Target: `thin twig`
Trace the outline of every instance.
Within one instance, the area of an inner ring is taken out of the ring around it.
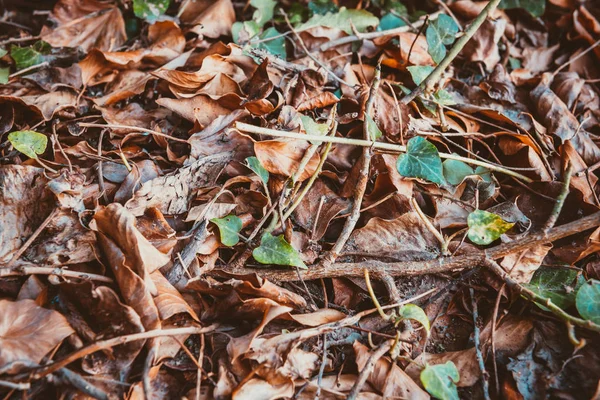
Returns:
[[[28,73],[33,70],[40,68],[43,68],[49,66],[49,62],[42,62],[42,63],[31,66],[18,71],[10,75],[9,74],[9,79],[18,76]]]
[[[13,256],[5,266],[5,268],[10,268],[21,256],[29,247],[41,233],[45,228],[58,213],[61,210],[58,208],[54,208],[53,210],[27,240],[19,249]]]
[[[374,368],[376,363],[383,355],[389,351],[392,346],[392,340],[387,340],[379,345],[371,354],[368,359],[363,369],[360,373],[357,379],[348,395],[347,400],[356,400],[361,390]]]
[[[569,189],[573,168],[572,163],[568,162],[568,164],[564,174],[563,181],[563,185],[561,191],[557,197],[555,205],[548,219],[543,228],[544,231],[547,231],[553,228],[557,221],[563,207],[566,199],[569,193]]]
[[[418,87],[405,97],[402,99],[403,103],[408,104],[418,96],[433,87],[438,81],[446,69],[469,41],[487,18],[489,14],[493,12],[497,7],[501,0],[491,0],[484,8],[481,12],[472,22],[464,32],[464,33],[455,43],[444,58],[432,72],[420,83]]]
[[[62,268],[56,267],[23,266],[17,266],[19,267],[10,268],[4,267],[0,268],[0,278],[11,276],[47,275],[52,275],[95,281],[99,282],[112,283],[112,279],[106,276],[90,273],[70,270]]]
[[[367,186],[369,178],[369,172],[372,155],[372,148],[368,147],[364,147],[360,158],[358,162],[358,167],[359,175],[353,191],[353,201],[350,215],[347,219],[337,240],[330,252],[321,260],[321,265],[325,267],[333,263],[344,247],[359,219],[363,199]],[[364,109],[363,138],[367,140],[371,139],[370,134],[368,120],[370,116],[378,89],[380,84],[381,74],[381,63],[376,66],[374,77]]]
[[[507,286],[515,290],[529,301],[542,305],[559,318],[576,326],[600,333],[600,325],[596,324],[592,321],[575,317],[567,313],[561,308],[554,304],[550,298],[546,298],[541,296],[529,289],[516,282],[503,268],[494,261],[489,259],[484,261],[484,265],[506,282]]]
[[[317,379],[317,390],[315,396],[315,400],[319,400],[319,399],[321,392],[322,379],[324,372],[325,367],[327,360],[327,352],[328,348],[327,343],[327,334],[323,334],[323,341],[322,350],[323,352],[321,362]]]
[[[366,147],[398,153],[402,153],[406,152],[406,146],[399,145],[391,143],[379,142],[368,140],[347,138],[334,136],[321,136],[290,132],[283,131],[256,126],[241,122],[236,122],[235,128],[243,132],[250,133],[259,134],[276,137],[281,137],[314,141],[328,142]],[[517,172],[490,163],[459,156],[455,154],[443,153],[439,152],[439,156],[443,159],[450,159],[464,162],[468,164],[479,166],[514,177],[528,183],[533,183],[532,179]]]
[[[107,124],[89,123],[85,123],[81,122],[77,124],[82,127],[96,127],[100,128],[121,129],[126,129],[139,132],[146,133],[150,133],[154,135],[162,137],[166,139],[184,143],[189,143],[188,140],[177,138],[158,131],[153,130],[140,127],[126,125],[114,124]]]
[[[491,339],[490,337],[491,343],[492,361],[493,363],[495,387],[496,391],[495,390],[496,395],[500,395],[500,385],[496,357],[495,337],[496,331],[497,320],[501,298],[505,288],[507,284],[503,284],[498,293],[495,303],[494,311],[492,316]]]
[[[555,70],[551,77],[553,77],[557,74],[563,69],[579,59],[600,45],[600,40],[598,40],[585,50],[574,57],[567,62],[563,64]]]
[[[480,344],[480,330],[478,324],[478,310],[473,288],[470,286],[469,291],[471,299],[473,317],[474,329],[474,341],[476,352],[477,359],[482,376],[482,382],[484,397],[486,400],[490,400],[489,389],[489,381],[488,374],[486,370]]]

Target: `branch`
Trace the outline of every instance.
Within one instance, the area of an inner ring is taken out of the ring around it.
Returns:
[[[366,147],[398,153],[402,153],[406,152],[406,146],[389,143],[332,136],[322,136],[283,131],[260,127],[241,122],[236,122],[235,128],[242,132],[260,134],[275,137],[281,137],[311,141],[336,143]],[[439,156],[443,159],[449,159],[461,161],[470,164],[484,167],[488,169],[508,175],[521,180],[527,183],[532,183],[533,180],[519,173],[498,165],[491,163],[459,156],[452,154],[439,152]]]
[[[336,277],[358,277],[363,276],[365,267],[372,274],[386,273],[392,276],[410,276],[441,273],[464,269],[474,268],[484,264],[486,260],[494,260],[514,253],[523,251],[535,246],[552,242],[600,226],[600,211],[575,221],[556,227],[548,232],[535,232],[518,241],[502,244],[492,248],[457,256],[444,257],[422,261],[389,262],[389,263],[373,260],[362,262],[334,263],[326,269],[319,266],[312,266],[300,273],[302,279],[307,280]],[[295,271],[287,269],[271,269],[242,268],[228,271],[237,274],[257,273],[262,277],[277,282],[298,280],[298,276]]]
[[[491,0],[484,8],[481,13],[477,16],[469,26],[440,63],[429,75],[426,79],[422,81],[416,89],[402,99],[404,104],[408,104],[418,96],[435,85],[442,75],[445,70],[473,36],[489,15],[491,13],[496,9],[501,0]]]

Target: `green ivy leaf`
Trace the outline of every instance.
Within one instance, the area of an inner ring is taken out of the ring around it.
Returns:
[[[579,313],[584,319],[589,320],[596,324],[600,324],[600,281],[594,280],[590,280],[590,281],[582,285],[579,289],[576,296],[576,307]]]
[[[8,139],[14,148],[20,152],[33,159],[37,159],[39,155],[43,154],[47,147],[48,139],[46,135],[33,131],[27,130],[25,131],[19,131],[13,132],[8,135]]]
[[[253,250],[253,256],[255,260],[263,264],[268,264],[294,266],[303,269],[308,269],[301,259],[298,253],[285,239],[282,234],[274,238],[270,233],[266,233],[262,236],[260,246]]]
[[[137,17],[145,20],[150,23],[154,22],[162,15],[166,12],[170,4],[170,0],[133,0],[133,9],[134,13]]]
[[[434,93],[433,96],[433,101],[438,104],[444,106],[448,106],[455,105],[456,103],[452,94],[444,89],[440,89]]]
[[[431,73],[434,69],[434,67],[430,66],[410,66],[406,68],[409,70],[409,71],[413,80],[416,85],[420,85]]]
[[[530,282],[524,286],[528,288],[537,294],[545,298],[548,298],[557,306],[564,309],[568,308],[574,304],[577,292],[573,286],[577,284],[575,280],[578,276],[578,271],[568,268],[545,267],[541,266],[534,274]],[[542,309],[548,311],[545,306],[535,303]]]
[[[3,68],[0,68],[0,84],[4,84],[8,83],[9,77],[9,68],[7,67]]]
[[[524,9],[530,13],[533,17],[539,17],[543,15],[545,11],[546,0],[502,0],[499,4],[498,8],[503,9],[507,9],[520,8]]]
[[[298,27],[297,30],[305,30],[317,26],[323,26],[342,30],[349,34],[353,34],[352,29],[352,24],[356,28],[358,32],[363,32],[367,30],[367,28],[377,26],[379,23],[379,19],[369,12],[364,10],[348,9],[342,7],[338,13],[328,13],[324,15],[314,15],[306,22]]]
[[[19,47],[12,44],[10,53],[15,63],[17,70],[19,70],[40,64],[45,61],[45,56],[51,52],[51,46],[46,42],[42,41],[38,41],[31,46],[27,47]]]
[[[229,215],[222,218],[214,218],[210,220],[212,222],[216,224],[219,229],[221,242],[223,245],[231,247],[236,245],[239,241],[239,233],[243,226],[242,220],[238,217],[234,215]]]
[[[274,0],[251,0],[250,5],[256,8],[253,15],[253,20],[260,26],[258,27],[263,27],[265,24],[273,19],[274,11],[275,7],[278,3]]]
[[[413,137],[408,141],[406,153],[400,155],[397,161],[397,170],[402,176],[420,178],[440,185],[445,183],[443,175],[443,167],[439,153],[435,146],[422,137]]]
[[[388,13],[382,17],[379,25],[376,31],[381,31],[393,29],[407,25],[405,21],[401,18],[391,13]]]
[[[384,11],[391,12],[401,15],[406,16],[408,12],[406,6],[398,0],[374,0],[373,3],[374,5]]]
[[[255,21],[246,21],[244,22],[235,22],[232,26],[232,37],[235,43],[238,44],[249,41],[252,38],[259,34],[260,28]]]
[[[448,361],[444,364],[428,365],[421,371],[420,378],[425,389],[434,397],[443,400],[459,400],[456,384],[460,379],[459,372],[455,365],[452,361]]]
[[[257,157],[253,156],[251,157],[246,158],[246,164],[255,174],[259,176],[265,185],[268,183],[269,177],[269,173],[261,164]]]
[[[459,31],[459,28],[455,21],[449,16],[445,14],[440,14],[439,17],[430,23],[426,30],[426,38],[428,45],[428,51],[437,65],[442,61],[446,54],[446,45],[450,45],[454,42],[456,35]]]
[[[473,170],[470,166],[463,162],[458,160],[447,159],[443,163],[443,170],[445,179],[452,185],[459,185],[466,177],[474,174]]]
[[[499,215],[483,210],[477,210],[469,214],[467,221],[469,229],[468,234],[469,239],[474,243],[480,245],[487,245],[498,239],[504,233],[514,226],[514,223],[510,223],[503,220]]]
[[[423,309],[416,305],[412,304],[404,304],[400,309],[398,313],[399,317],[406,319],[411,319],[417,321],[426,329],[428,336],[430,332],[430,323],[427,316],[423,310]]]
[[[1,47],[0,48],[0,58],[4,57],[7,53],[8,55],[8,51],[5,49]]]
[[[379,128],[376,123],[371,116],[367,114],[366,116],[365,114],[365,118],[367,125],[367,130],[369,134],[369,137],[371,141],[375,141],[384,135],[383,134],[382,132]]]
[[[490,170],[484,167],[480,166],[478,166],[477,168],[476,166],[474,173],[477,175],[481,176],[484,181],[489,183],[493,182],[492,175]]]
[[[324,15],[330,12],[333,13],[337,12],[340,8],[330,0],[313,0],[308,2],[308,8],[312,15],[317,14]]]
[[[284,59],[286,59],[287,55],[285,37],[281,36],[277,29],[270,27],[257,37],[262,41],[256,45],[258,46],[256,47],[266,50],[272,54]],[[274,39],[266,41],[261,40],[272,38],[277,37]]]

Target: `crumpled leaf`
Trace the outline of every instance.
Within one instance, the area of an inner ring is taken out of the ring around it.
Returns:
[[[309,145],[306,141],[298,140],[263,140],[265,141],[255,142],[254,147],[256,156],[262,166],[270,173],[289,177],[295,173]],[[319,156],[316,151],[304,169],[304,170],[296,180],[301,182],[309,178],[315,171],[319,162]]]
[[[408,177],[420,178],[440,185],[445,183],[442,162],[437,149],[432,143],[421,137],[417,136],[409,140],[407,146],[407,151],[399,156],[397,163],[398,172],[403,176]]]
[[[229,247],[234,246],[239,242],[239,233],[243,226],[242,220],[238,217],[234,215],[229,215],[222,218],[216,218],[209,220],[218,226],[220,234],[220,239],[222,244]]]
[[[262,237],[260,246],[253,250],[252,254],[255,260],[263,264],[268,264],[294,266],[303,269],[308,269],[301,259],[298,253],[285,239],[282,235],[275,237],[269,233],[265,233]]]
[[[433,396],[442,400],[458,400],[459,398],[456,384],[460,378],[459,373],[455,365],[450,360],[444,364],[428,365],[422,370],[420,377],[424,387]]]
[[[459,28],[453,18],[445,14],[440,14],[437,19],[436,19],[429,24],[426,30],[426,37],[428,45],[428,52],[436,63],[440,63],[446,55],[446,45],[450,45],[454,42],[455,37],[459,30]]]
[[[514,223],[510,223],[503,220],[499,215],[483,210],[477,210],[469,214],[467,221],[469,227],[468,234],[469,239],[474,243],[481,245],[487,245],[498,239],[502,234],[506,232],[514,226]]]
[[[8,135],[8,139],[15,149],[33,159],[37,159],[39,154],[40,155],[45,152],[48,141],[47,135],[34,131],[27,130],[25,131],[19,131],[13,132]]]
[[[576,306],[579,313],[584,319],[589,320],[596,324],[600,324],[600,281],[594,280],[590,280],[590,281],[582,285],[577,292],[576,301]]]
[[[68,336],[75,332],[64,316],[57,312],[40,307],[32,300],[27,299],[18,301],[0,300],[0,350],[0,373],[14,373],[23,367],[37,365],[47,353],[59,344]]]

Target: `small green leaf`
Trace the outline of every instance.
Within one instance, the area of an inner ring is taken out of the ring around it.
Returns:
[[[242,42],[248,42],[252,38],[259,34],[261,28],[258,25],[255,21],[246,21],[244,22],[235,22],[232,26],[232,37],[235,43],[239,44]]]
[[[405,5],[398,0],[373,0],[373,5],[379,8],[384,11],[390,12],[394,12],[396,14],[406,16],[408,11]]]
[[[27,130],[25,131],[19,131],[13,132],[8,135],[8,139],[14,148],[20,152],[33,159],[37,159],[39,155],[43,154],[46,149],[48,139],[46,135],[33,131]]]
[[[330,0],[313,0],[308,2],[308,8],[312,15],[317,14],[324,15],[330,12],[333,13],[337,12],[340,8]]]
[[[416,85],[420,85],[431,73],[434,69],[434,67],[430,66],[410,66],[406,68],[409,70],[409,71],[413,80]]]
[[[460,379],[459,372],[455,365],[452,361],[448,361],[444,364],[428,365],[421,371],[420,378],[425,389],[434,397],[443,400],[459,400],[456,384]]]
[[[589,320],[596,324],[600,324],[600,281],[594,280],[590,280],[590,281],[582,285],[577,292],[576,301],[576,307],[579,313],[584,319]]]
[[[257,45],[257,47],[266,50],[272,54],[284,59],[286,59],[287,55],[285,37],[280,34],[274,27],[270,27],[258,36],[259,40],[262,40]],[[264,41],[265,39],[274,38],[275,36],[275,39]]]
[[[51,52],[51,46],[46,42],[42,41],[38,41],[31,46],[27,47],[19,47],[12,44],[10,53],[15,63],[17,70],[23,69],[40,64],[46,59],[43,57]]]
[[[7,50],[1,47],[0,48],[0,58],[4,57],[8,52]]]
[[[381,31],[393,29],[407,25],[405,21],[401,18],[391,13],[388,13],[382,17],[379,25],[376,31]]]
[[[302,122],[303,127],[307,134],[317,136],[325,136],[329,130],[328,124],[324,123],[318,123],[314,121],[311,117],[303,115],[299,115]],[[317,145],[321,144],[323,142],[312,140],[309,143]]]
[[[268,264],[294,266],[303,269],[308,269],[301,259],[298,253],[285,239],[282,234],[274,238],[270,233],[266,233],[262,236],[260,246],[253,250],[253,256],[255,260],[263,264]]]
[[[484,167],[480,166],[479,166],[475,169],[474,173],[480,176],[481,176],[484,181],[489,183],[493,182],[492,176],[490,170]]]
[[[440,185],[445,183],[443,175],[443,168],[439,153],[435,146],[422,137],[414,137],[409,140],[407,146],[407,152],[400,155],[397,161],[397,170],[402,176],[420,178]]]
[[[369,134],[369,137],[371,141],[375,141],[381,137],[383,136],[383,134],[375,122],[370,115],[366,114],[365,117],[367,125],[367,129]]]
[[[437,65],[442,61],[446,54],[446,45],[451,45],[454,41],[459,28],[455,21],[449,16],[445,14],[440,14],[439,17],[430,23],[426,30],[426,38],[428,45],[428,51]]]
[[[499,215],[482,210],[477,210],[469,214],[467,221],[469,229],[468,234],[469,239],[474,243],[480,245],[487,245],[498,239],[504,233],[514,226],[514,223],[510,223],[503,220]]]
[[[254,156],[246,158],[246,163],[249,169],[251,169],[256,175],[260,177],[264,184],[267,184],[269,179],[269,172],[261,165],[259,160]]]
[[[4,84],[8,83],[9,77],[9,68],[7,67],[3,68],[0,68],[0,84]]]
[[[222,218],[214,218],[210,220],[218,226],[220,234],[221,243],[227,246],[231,247],[236,245],[239,241],[239,233],[243,226],[242,220],[238,217],[234,215],[229,215]]]
[[[459,185],[466,177],[474,174],[473,170],[470,166],[463,162],[458,160],[447,159],[443,163],[444,178],[452,185]]]
[[[137,17],[145,20],[150,23],[154,22],[162,15],[166,12],[170,4],[170,0],[133,0],[133,9],[134,13]]]
[[[541,266],[534,274],[530,282],[524,286],[528,288],[537,294],[543,297],[551,300],[553,304],[563,309],[568,308],[574,304],[577,292],[575,288],[578,273],[575,269],[565,268],[547,267]],[[545,306],[536,303],[541,309],[548,310]]]
[[[518,69],[522,67],[521,62],[520,60],[512,57],[509,57],[508,62],[509,60],[510,69],[513,70]]]
[[[342,30],[349,34],[353,34],[352,29],[352,24],[358,32],[364,32],[370,27],[376,27],[379,23],[379,19],[369,12],[364,10],[348,9],[342,7],[338,13],[328,13],[324,15],[314,15],[306,22],[298,27],[297,30],[305,30],[317,26],[323,26]]]
[[[404,304],[400,309],[398,313],[399,317],[406,319],[411,319],[417,321],[426,329],[428,336],[430,332],[430,323],[427,316],[423,310],[423,309],[416,305],[412,304]]]
[[[455,105],[456,103],[452,94],[444,89],[440,89],[434,93],[433,96],[433,101],[438,104],[444,106],[448,106]]]
[[[263,27],[265,24],[273,19],[274,11],[277,2],[273,0],[251,0],[250,5],[256,9],[253,15],[253,20],[260,26],[258,27]]]
[[[503,9],[507,9],[520,8],[524,9],[530,13],[533,17],[539,17],[543,15],[545,11],[546,0],[502,0],[499,4],[498,8]]]

